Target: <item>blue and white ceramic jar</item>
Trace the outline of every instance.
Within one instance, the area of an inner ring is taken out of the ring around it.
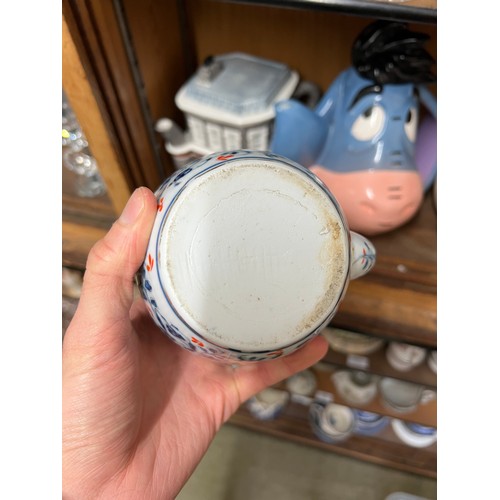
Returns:
[[[279,155],[247,150],[211,154],[193,162],[167,179],[157,190],[158,211],[139,278],[140,290],[157,325],[174,341],[185,348],[214,358],[231,361],[258,361],[276,358],[293,352],[315,337],[331,320],[345,294],[349,281],[368,272],[375,263],[375,249],[367,239],[349,230],[341,208],[326,187],[307,169]]]

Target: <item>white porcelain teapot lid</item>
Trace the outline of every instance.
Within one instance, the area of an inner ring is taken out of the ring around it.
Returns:
[[[179,91],[176,96],[176,104],[182,111],[200,116],[209,120],[223,121],[229,124],[244,126],[252,122],[265,121],[274,117],[274,103],[290,97],[295,89],[299,78],[297,73],[284,64],[239,52],[234,52],[207,58],[204,63]]]

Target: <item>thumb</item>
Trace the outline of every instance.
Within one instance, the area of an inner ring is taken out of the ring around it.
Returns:
[[[91,342],[94,335],[102,336],[106,332],[129,331],[122,326],[129,321],[129,312],[134,296],[134,276],[143,261],[155,217],[157,205],[156,197],[149,189],[142,187],[134,191],[121,215],[105,236],[93,246],[88,256],[87,263],[79,305],[73,321],[79,327],[71,329],[81,332],[83,336]]]

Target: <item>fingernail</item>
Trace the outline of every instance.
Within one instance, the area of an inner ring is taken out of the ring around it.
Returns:
[[[130,225],[134,223],[140,214],[144,206],[144,198],[140,192],[141,188],[137,188],[132,194],[125,207],[119,219],[120,223],[126,225]]]

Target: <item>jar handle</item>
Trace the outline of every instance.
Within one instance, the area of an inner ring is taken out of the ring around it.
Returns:
[[[370,271],[376,262],[376,251],[374,246],[367,238],[355,232],[350,231],[351,239],[351,254],[350,275],[350,279],[355,279],[364,275]]]

